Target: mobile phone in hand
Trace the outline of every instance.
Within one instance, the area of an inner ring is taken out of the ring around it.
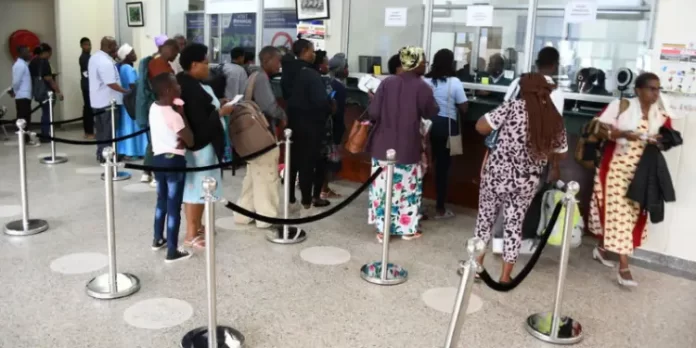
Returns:
[[[332,91],[329,95],[330,100],[331,99],[334,99],[335,97],[336,91]]]

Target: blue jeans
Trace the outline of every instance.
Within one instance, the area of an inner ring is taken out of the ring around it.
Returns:
[[[154,174],[157,181],[157,201],[154,222],[154,239],[159,240],[163,238],[164,229],[166,220],[168,256],[173,256],[177,250],[178,244],[178,238],[181,219],[181,207],[183,198],[185,179],[185,173],[165,172],[155,172]],[[157,167],[178,168],[185,168],[186,164],[186,160],[184,156],[171,154],[161,154],[153,157],[153,165]]]

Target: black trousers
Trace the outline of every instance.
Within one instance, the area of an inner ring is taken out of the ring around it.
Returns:
[[[24,119],[27,123],[25,130],[29,130],[29,125],[31,121],[31,114],[32,104],[31,106],[32,99],[15,99],[16,112],[17,114],[17,119]],[[25,137],[25,141],[29,141],[29,137],[27,134]]]
[[[445,210],[445,202],[447,195],[448,183],[451,160],[448,144],[449,134],[449,129],[451,126],[452,135],[456,135],[460,132],[456,121],[446,117],[437,116],[432,119],[433,122],[430,133],[431,150],[434,162],[436,187],[436,210]]]
[[[82,113],[83,119],[83,125],[84,133],[88,135],[94,135],[95,132],[94,127],[94,119],[92,109],[90,104],[89,89],[89,85],[83,82],[81,86],[83,101],[83,109]]]
[[[313,125],[304,125],[293,128],[291,151],[290,176],[285,180],[290,180],[290,203],[296,202],[295,191],[295,184],[298,173],[299,175],[299,181],[302,197],[301,204],[308,205],[312,203],[312,200],[320,198],[321,191],[326,175],[326,160],[322,155],[322,143],[326,135],[326,131],[325,127]]]

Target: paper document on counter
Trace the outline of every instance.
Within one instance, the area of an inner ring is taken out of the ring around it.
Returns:
[[[358,88],[362,91],[366,93],[370,92],[375,93],[381,82],[379,79],[371,75],[363,75],[359,80],[358,84]]]

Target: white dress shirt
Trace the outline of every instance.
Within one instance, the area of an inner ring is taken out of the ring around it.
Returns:
[[[563,116],[564,100],[564,92],[560,88],[556,88],[551,92],[550,97],[552,101],[557,109],[560,115]],[[519,95],[520,89],[519,82],[521,78],[517,78],[513,80],[509,86],[504,99],[506,101],[513,99],[517,99]],[[545,76],[548,83],[552,84],[556,84],[550,76]]]
[[[32,99],[32,84],[31,77],[28,65],[26,61],[19,57],[14,64],[12,68],[12,88],[15,94],[15,99]]]
[[[116,100],[117,104],[123,104],[123,94],[107,86],[115,83],[120,85],[120,76],[113,58],[103,51],[99,50],[89,59],[88,68],[89,94],[92,108],[98,109],[110,106],[111,100]]]

